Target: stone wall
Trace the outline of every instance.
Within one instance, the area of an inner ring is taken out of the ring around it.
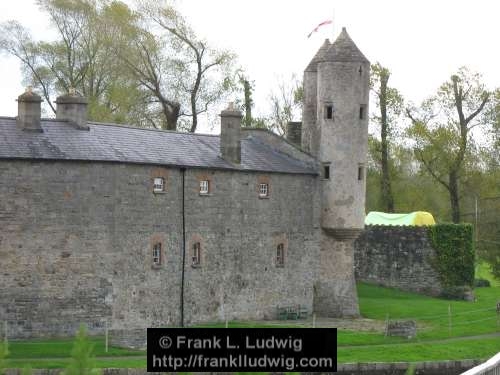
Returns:
[[[426,227],[385,226],[368,226],[362,233],[355,243],[355,272],[357,280],[435,296],[441,294],[442,286],[437,273],[431,265],[430,261],[435,255]]]
[[[404,375],[411,364],[404,362],[397,363],[364,363],[338,364],[336,374],[341,375]],[[458,375],[475,366],[481,363],[481,361],[475,360],[459,360],[455,361],[427,362],[414,363],[415,375]],[[156,374],[160,375],[162,373],[148,372],[144,369],[125,369],[109,368],[103,370],[103,375],[141,375]],[[46,369],[44,370],[33,370],[33,375],[61,375],[61,369]],[[20,375],[22,370],[18,369],[7,369],[5,375]],[[227,375],[233,373],[223,373]]]
[[[182,170],[151,166],[104,163],[12,161],[1,160],[0,168],[0,321],[7,321],[9,338],[66,335],[73,335],[80,323],[86,323],[91,333],[103,333],[106,322],[111,329],[131,329],[179,324],[182,259]],[[186,323],[231,319],[274,319],[278,305],[302,304],[312,309],[314,283],[319,251],[319,218],[316,177],[306,175],[266,174],[190,169],[185,172],[185,199],[186,249],[184,312]],[[201,243],[202,262],[200,267],[191,267],[192,247],[195,242]],[[166,193],[152,194],[152,181],[157,175],[166,178]],[[283,268],[276,267],[275,259],[277,243],[285,243],[286,260]],[[152,245],[162,243],[162,265],[156,268],[152,262]],[[258,181],[269,182],[270,196],[264,199],[258,197]],[[199,179],[209,179],[211,191],[206,197],[199,194]]]

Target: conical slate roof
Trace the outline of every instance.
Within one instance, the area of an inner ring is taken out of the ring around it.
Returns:
[[[316,72],[317,70],[317,64],[318,62],[323,60],[324,55],[331,45],[329,39],[325,39],[324,43],[323,44],[317,52],[304,71],[309,72]]]
[[[369,63],[368,59],[361,52],[348,34],[345,27],[343,27],[342,31],[338,37],[335,41],[322,56],[321,61],[349,62],[365,62]]]

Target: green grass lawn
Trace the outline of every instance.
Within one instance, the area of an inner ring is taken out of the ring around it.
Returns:
[[[387,316],[391,319],[416,319],[419,327],[418,339],[433,339],[462,336],[470,336],[496,332],[500,331],[498,316],[496,312],[496,304],[500,297],[500,287],[480,288],[475,289],[476,302],[454,301],[428,297],[389,288],[383,288],[372,285],[359,283],[358,290],[361,314],[365,317],[373,319],[385,320]],[[451,332],[449,328],[449,308],[451,312]]]
[[[477,298],[476,302],[453,301],[423,296],[394,289],[359,283],[358,288],[360,310],[363,317],[377,320],[394,319],[416,319],[418,328],[417,337],[410,340],[398,337],[386,337],[383,333],[338,330],[338,359],[340,363],[351,362],[416,361],[442,360],[490,357],[500,351],[500,336],[477,338],[473,336],[500,332],[499,322],[496,311],[496,302],[500,300],[500,285],[489,288],[476,288],[475,293]],[[72,347],[72,339],[54,339],[48,340],[11,341],[9,345],[10,353],[8,366],[13,367],[31,366],[35,368],[62,368],[67,366]],[[115,367],[144,368],[146,364],[145,352],[110,347],[108,352],[105,352],[103,337],[91,337],[98,367]],[[277,327],[263,322],[229,322],[229,328]],[[478,270],[480,277],[491,279],[488,269],[483,265]],[[197,327],[225,327],[224,323],[201,324]],[[294,322],[281,326],[282,328],[295,327]],[[451,309],[451,331],[449,327],[449,309]]]
[[[475,272],[475,277],[485,279],[490,281],[491,285],[492,286],[496,287],[500,287],[500,280],[496,280],[493,276],[491,272],[490,265],[484,262],[480,262],[476,265]]]

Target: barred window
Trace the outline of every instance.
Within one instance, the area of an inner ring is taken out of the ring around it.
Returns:
[[[192,266],[195,267],[199,267],[201,264],[201,244],[198,242],[197,242],[193,244],[192,253]]]
[[[269,193],[269,187],[267,183],[260,183],[259,186],[259,196],[262,197],[268,197]]]
[[[155,179],[154,177],[153,192],[164,192],[165,190],[165,182],[164,178],[160,177],[156,177]]]
[[[200,194],[209,194],[209,181],[207,180],[201,180],[200,183]]]
[[[285,256],[284,245],[285,244],[281,243],[277,245],[276,252],[276,267],[284,267],[285,260]]]
[[[158,266],[161,265],[162,258],[161,255],[161,243],[155,243],[153,247],[153,255],[152,253],[153,264],[154,266]]]

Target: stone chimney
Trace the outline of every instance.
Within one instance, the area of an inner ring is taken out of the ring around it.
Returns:
[[[39,132],[43,132],[41,125],[41,104],[42,100],[40,96],[33,92],[31,87],[28,87],[27,91],[18,97],[18,106],[17,127],[23,130],[30,131]]]
[[[227,109],[223,110],[220,115],[221,117],[221,125],[220,148],[222,158],[229,162],[239,164],[241,161],[241,143],[240,139],[241,131],[241,124],[242,114],[238,109],[234,108],[234,105],[231,101]]]
[[[286,139],[291,143],[300,147],[301,147],[302,123],[303,122],[289,122],[287,123],[286,134]]]
[[[70,89],[68,94],[59,96],[56,100],[57,107],[56,110],[56,119],[71,121],[78,129],[83,130],[88,130],[89,128],[87,124],[87,107],[88,101],[83,97],[76,93],[75,89]]]

